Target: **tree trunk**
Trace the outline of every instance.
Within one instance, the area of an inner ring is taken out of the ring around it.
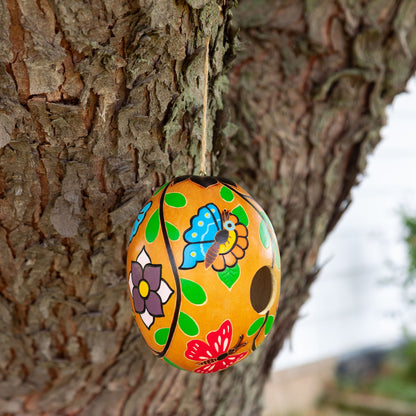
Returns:
[[[316,263],[319,246],[348,206],[350,190],[365,167],[366,158],[378,142],[386,105],[402,90],[416,67],[416,6],[414,0],[351,2],[346,0],[274,1],[243,0],[234,12],[241,37],[236,60],[236,31],[231,21],[231,2],[208,0],[106,1],[0,0],[0,414],[37,415],[259,415],[262,389],[272,362],[293,325],[317,272]],[[206,376],[179,371],[154,358],[145,345],[131,316],[125,277],[125,255],[131,225],[141,206],[157,187],[173,176],[199,172],[202,119],[204,48],[206,37],[210,38],[210,57],[208,131],[208,173],[231,176],[257,197],[273,220],[281,248],[283,269],[282,293],[277,322],[260,350],[242,363],[222,373]]]

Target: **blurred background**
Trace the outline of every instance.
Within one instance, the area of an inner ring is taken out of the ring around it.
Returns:
[[[408,83],[407,91],[397,97],[387,113],[387,124],[382,131],[382,141],[368,161],[366,173],[352,193],[353,202],[321,249],[319,263],[323,268],[312,288],[310,299],[303,307],[292,334],[274,363],[273,374],[265,392],[265,416],[323,414],[371,414],[353,407],[348,412],[349,405],[317,407],[317,403],[336,401],[331,395],[338,397],[342,392],[351,401],[360,399],[368,402],[372,399],[382,400],[382,407],[388,409],[393,400],[397,406],[401,398],[378,390],[374,392],[369,387],[390,373],[406,372],[413,363],[401,360],[405,354],[410,355],[410,361],[414,357],[414,384],[410,376],[410,397],[405,397],[403,414],[394,407],[391,414],[416,415],[416,345],[413,351],[411,341],[416,335],[416,310],[414,286],[409,277],[409,244],[406,240],[413,225],[416,231],[416,221],[405,224],[404,216],[416,217],[416,77]],[[382,414],[373,409],[373,414]]]

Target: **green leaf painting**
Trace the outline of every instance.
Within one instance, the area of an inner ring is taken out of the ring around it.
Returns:
[[[164,188],[170,184],[170,182],[168,182],[166,183],[159,188],[153,195],[154,196],[155,196],[161,192]]]
[[[197,283],[188,279],[180,278],[181,284],[182,293],[187,300],[193,304],[197,305],[201,305],[205,303],[207,299],[207,296],[204,289]]]
[[[169,334],[170,328],[166,328],[161,328],[156,331],[154,335],[155,340],[157,344],[161,345],[165,345],[167,341]]]
[[[246,226],[248,226],[249,220],[246,212],[242,206],[240,205],[239,205],[231,211],[235,215],[236,215],[240,222]]]
[[[179,208],[186,206],[187,201],[184,195],[180,193],[178,193],[172,192],[165,195],[165,200],[164,200],[166,204],[172,207]]]
[[[156,209],[156,210],[152,215],[149,220],[146,226],[145,235],[146,239],[148,243],[151,243],[156,240],[160,228],[159,209]]]
[[[176,364],[172,362],[172,361],[165,357],[163,357],[163,360],[170,365],[180,370],[185,370]]]
[[[272,327],[274,320],[274,316],[270,315],[267,320],[266,323],[264,332],[266,336],[269,333]]]
[[[274,228],[270,220],[265,212],[261,212],[261,215],[265,222],[266,222],[272,231]]]
[[[261,327],[262,326],[265,319],[265,317],[261,317],[252,323],[248,330],[247,335],[250,336],[254,335]]]
[[[166,228],[169,239],[173,241],[177,241],[180,237],[180,233],[178,229],[172,224],[168,222],[166,222]]]
[[[226,285],[228,289],[231,289],[232,287],[236,282],[240,276],[240,268],[238,264],[237,264],[233,267],[229,267],[225,268],[223,271],[218,272],[218,275],[221,281]]]
[[[178,323],[180,328],[183,332],[184,334],[193,337],[199,334],[199,328],[197,324],[194,319],[187,314],[181,311],[179,315]]]
[[[275,238],[271,238],[272,246],[276,263],[276,267],[280,270],[280,259],[279,252],[277,244],[275,240]],[[260,214],[269,228],[270,232],[274,232],[274,228],[270,220],[267,215],[263,212]],[[260,232],[261,234],[261,229]],[[270,233],[269,236],[270,238]]]
[[[280,261],[280,257],[278,249],[276,244],[273,241],[273,246],[274,250],[276,263],[276,267],[279,269],[281,268]]]
[[[261,221],[259,229],[259,233],[261,242],[264,247],[264,248],[268,249],[270,246],[270,236],[266,223],[263,221]]]
[[[228,187],[224,186],[223,186],[220,191],[220,195],[223,200],[227,202],[232,202],[234,198],[234,194],[233,193]]]

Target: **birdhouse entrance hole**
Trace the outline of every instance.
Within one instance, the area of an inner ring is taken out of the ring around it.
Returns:
[[[257,313],[262,314],[266,312],[274,302],[276,294],[276,290],[277,286],[276,277],[273,270],[269,267],[263,266],[256,272],[253,278],[251,283],[250,294],[250,301],[252,306]]]

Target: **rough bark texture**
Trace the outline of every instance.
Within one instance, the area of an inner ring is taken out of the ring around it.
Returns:
[[[0,0],[0,414],[37,415],[259,415],[261,393],[271,363],[291,329],[315,275],[318,248],[349,203],[349,190],[365,167],[366,158],[378,142],[386,105],[402,90],[416,65],[416,6],[413,0],[377,0],[362,2],[344,0],[274,1],[243,0],[234,13],[240,29],[240,51],[228,76],[227,72],[235,53],[235,30],[231,24],[231,4],[209,0],[108,1]],[[232,176],[258,197],[272,218],[281,247],[283,270],[282,300],[274,330],[257,354],[222,374],[202,376],[179,371],[154,358],[141,339],[131,315],[124,275],[124,261],[129,231],[137,211],[156,188],[174,175],[199,173],[204,42],[210,35],[209,170]],[[230,87],[226,100],[221,96]]]
[[[259,199],[271,217],[276,230],[283,258],[282,263],[283,284],[277,324],[271,337],[262,361],[263,371],[267,371],[298,316],[299,307],[307,300],[309,287],[319,271],[316,264],[319,247],[350,204],[350,189],[358,182],[360,173],[364,172],[367,158],[380,140],[380,129],[385,123],[385,108],[399,92],[404,91],[407,81],[414,72],[416,60],[416,3],[412,1],[376,0],[363,2],[342,0],[273,1],[243,1],[235,13],[240,29],[242,48],[230,75],[231,85],[232,120],[239,128],[237,135],[224,143],[231,164],[224,163],[227,171],[239,178]]]

